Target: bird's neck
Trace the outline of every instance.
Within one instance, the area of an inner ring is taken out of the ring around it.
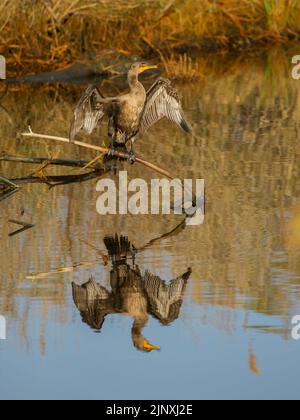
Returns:
[[[149,320],[149,316],[146,312],[145,314],[141,314],[138,316],[134,316],[134,322],[132,328],[132,332],[133,336],[138,337],[143,337],[142,332]]]
[[[136,74],[130,74],[129,72],[128,76],[128,80],[129,86],[131,91],[136,91],[136,90],[141,88],[142,86],[138,79],[138,75]]]

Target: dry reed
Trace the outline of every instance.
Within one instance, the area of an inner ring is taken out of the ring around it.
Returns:
[[[184,54],[193,50],[202,50],[242,48],[260,45],[284,43],[292,39],[298,39],[300,34],[300,3],[295,0],[203,0],[199,3],[192,0],[95,0],[91,2],[86,0],[43,0],[34,2],[27,0],[4,0],[0,6],[0,53],[7,57],[9,74],[13,75],[35,70],[46,70],[56,68],[62,68],[75,61],[100,56],[107,50],[131,56],[135,54],[147,57],[157,55],[166,63],[163,57],[169,57],[173,54]],[[171,70],[178,77],[178,70],[185,69],[183,78],[193,79],[197,73],[189,59],[182,58],[177,68]]]

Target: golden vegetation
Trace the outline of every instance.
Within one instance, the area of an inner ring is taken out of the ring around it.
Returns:
[[[296,0],[169,0],[99,0],[92,1],[82,0],[44,0],[32,2],[31,0],[4,0],[0,6],[0,53],[6,55],[11,73],[23,70],[61,68],[75,61],[100,54],[106,49],[130,55],[136,54],[146,57],[154,56],[169,57],[173,54],[182,54],[195,50],[211,51],[217,49],[247,48],[257,44],[283,43],[300,36],[300,3]],[[183,66],[190,69],[192,64],[182,59],[179,69]]]
[[[170,78],[177,79],[183,82],[194,82],[204,77],[203,73],[201,72],[201,68],[199,60],[194,60],[186,54],[181,55],[176,55],[178,56],[173,55],[168,59],[163,59],[164,68],[166,75]]]

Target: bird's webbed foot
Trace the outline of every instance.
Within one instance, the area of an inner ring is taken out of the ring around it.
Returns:
[[[107,171],[115,173],[117,170],[117,166],[116,162],[117,158],[117,151],[115,147],[111,145],[108,150],[107,154],[104,157],[104,162],[105,168]]]
[[[114,146],[110,146],[107,153],[106,158],[108,159],[112,159],[116,157],[117,153],[117,151],[115,147]]]
[[[133,165],[136,161],[136,156],[134,152],[132,151],[131,150],[128,154],[128,160],[131,165]]]
[[[117,164],[110,160],[104,160],[104,166],[106,171],[109,172],[114,173],[112,174],[117,174],[118,169]]]
[[[135,145],[134,147],[135,142],[135,138],[132,138],[130,142],[131,148],[130,146],[130,150],[128,154],[128,160],[131,165],[132,165],[136,162]]]

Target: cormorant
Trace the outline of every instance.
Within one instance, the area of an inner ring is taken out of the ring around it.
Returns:
[[[110,140],[110,156],[114,155],[115,148],[121,145],[124,146],[127,142],[131,143],[129,158],[133,163],[135,159],[134,142],[138,134],[142,134],[157,122],[164,118],[166,118],[175,123],[187,133],[191,133],[191,129],[185,118],[177,90],[173,87],[170,80],[163,78],[159,78],[147,92],[139,79],[140,74],[150,69],[155,69],[158,67],[142,63],[135,63],[131,67],[128,73],[128,81],[130,92],[126,94],[116,97],[104,97],[100,91],[96,86],[89,86],[85,93],[80,100],[75,110],[70,132],[70,141],[74,142],[76,135],[82,130],[90,134],[100,124],[106,115],[109,119],[108,128],[108,133]]]

